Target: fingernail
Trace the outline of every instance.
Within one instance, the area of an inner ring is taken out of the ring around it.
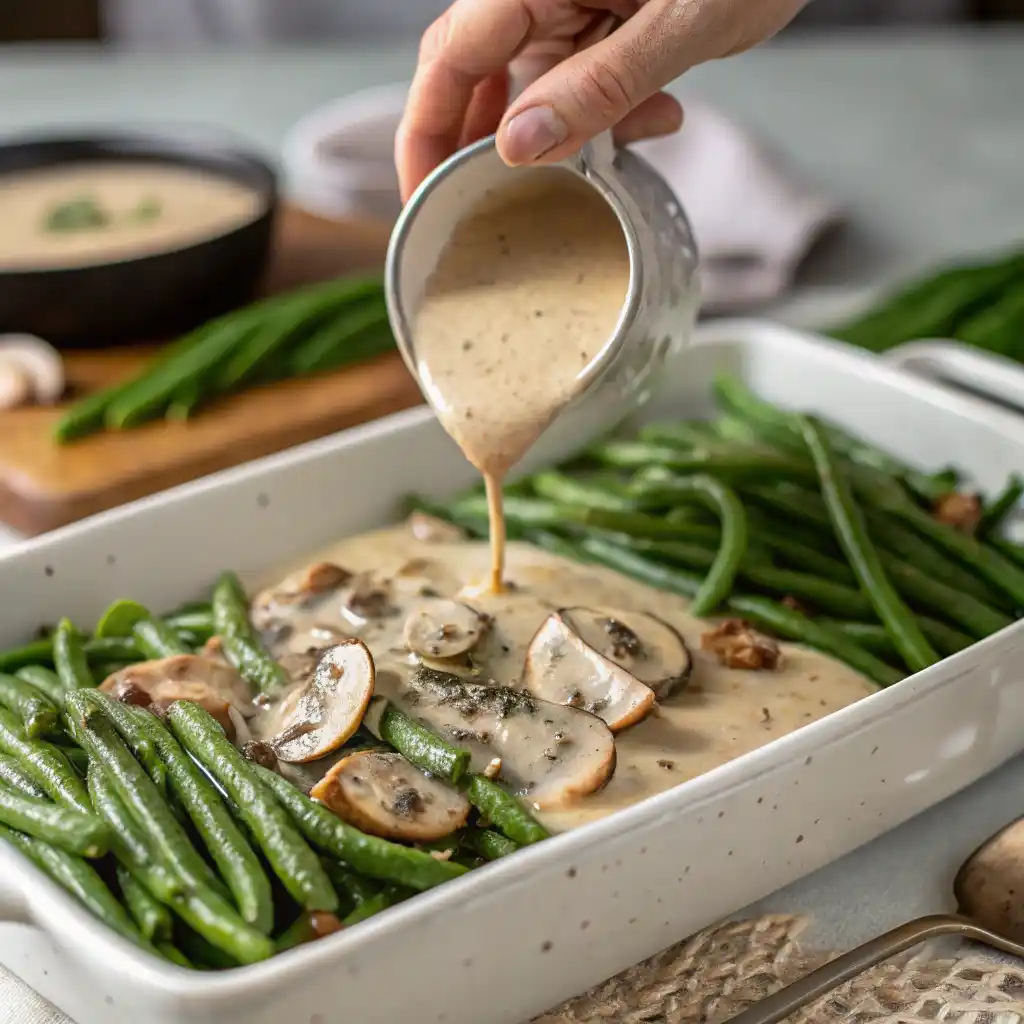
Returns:
[[[529,163],[566,141],[569,135],[569,128],[553,108],[541,106],[527,109],[511,119],[506,127],[503,150],[504,157],[511,165]]]

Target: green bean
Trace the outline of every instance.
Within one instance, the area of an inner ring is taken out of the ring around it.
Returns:
[[[843,617],[854,618],[872,618],[873,606],[867,597],[859,590],[805,573],[782,569],[754,560],[745,560],[739,569],[739,576],[748,582],[773,592],[805,601],[819,610]],[[650,541],[635,539],[623,544],[643,554],[656,556],[695,569],[709,569],[714,561],[714,553],[700,546],[673,541]],[[706,617],[706,613],[694,612],[699,617]],[[613,538],[613,543],[623,542]]]
[[[982,263],[952,266],[901,286],[869,312],[829,333],[842,340],[878,352],[912,339],[956,336],[959,327],[970,313],[990,307],[995,297],[1020,276],[1024,260],[1017,254]]]
[[[65,756],[53,745],[44,741],[25,737],[21,724],[6,708],[0,708],[0,751],[17,759],[22,766],[56,803],[69,809],[87,813],[92,812],[85,786],[75,773]]]
[[[301,290],[280,301],[258,327],[231,355],[218,375],[217,388],[223,392],[234,390],[249,382],[285,347],[307,339],[329,317],[345,321],[370,304],[367,300],[377,297],[380,311],[386,321],[381,282],[377,279],[350,279],[334,289],[316,292],[311,298]]]
[[[359,832],[321,805],[311,800],[279,775],[255,765],[255,772],[289,814],[308,841],[325,853],[343,861],[359,874],[387,882],[394,882],[421,891],[451,880],[465,872],[459,866],[433,858],[427,853]]]
[[[84,813],[55,805],[48,800],[22,794],[0,782],[0,823],[40,839],[63,850],[89,858],[99,857],[107,852],[109,837],[107,827],[92,813]]]
[[[155,947],[161,955],[170,962],[177,966],[192,970],[196,969],[190,960],[175,946],[171,942],[159,941],[155,943]]]
[[[902,561],[891,553],[883,550],[878,553],[884,569],[903,597],[936,615],[962,627],[978,639],[984,638],[1011,624],[1012,619],[969,594],[943,583],[930,574]],[[819,495],[788,486],[776,485],[775,489],[756,487],[745,491],[757,500],[788,513],[817,528],[828,524],[827,512]],[[878,535],[883,542],[893,535],[882,532]]]
[[[839,631],[856,640],[873,653],[883,655],[896,653],[892,644],[884,627],[875,623],[853,622],[830,620],[816,620],[822,625]],[[975,642],[973,638],[937,620],[918,616],[917,622],[930,643],[944,656],[950,656],[970,646]]]
[[[389,885],[376,895],[359,906],[344,918],[342,923],[345,928],[359,923],[387,909],[408,898],[412,893],[408,890],[396,885]]]
[[[271,657],[249,619],[249,603],[243,587],[234,573],[224,572],[214,588],[212,608],[215,627],[222,640],[225,653],[236,669],[262,693],[270,693],[279,688],[290,685],[290,679],[282,667]]]
[[[988,604],[1004,608],[1008,605],[1004,594],[957,562],[951,560],[926,540],[891,516],[868,508],[865,513],[869,531],[876,544],[938,581]]]
[[[33,686],[51,701],[55,707],[60,708],[63,704],[65,691],[58,676],[50,669],[40,665],[32,665],[20,666],[14,673],[16,677]]]
[[[729,480],[737,476],[778,478],[810,481],[813,477],[813,468],[800,460],[783,454],[755,451],[741,446],[732,451],[716,450],[699,450],[684,452],[664,446],[647,445],[641,442],[612,441],[591,450],[590,454],[609,465],[625,469],[639,469],[652,465],[664,468],[677,474],[704,473]],[[646,508],[655,502],[673,504],[678,492],[672,485],[675,481],[665,481],[660,492],[656,484],[631,485],[628,494]],[[689,491],[683,490],[683,494],[690,495]]]
[[[171,870],[189,885],[207,887],[218,891],[223,887],[208,865],[193,847],[191,841],[158,789],[129,751],[105,712],[83,699],[81,694],[70,694],[67,703],[67,715],[74,733],[93,761],[98,762],[117,794],[150,837],[161,858]]]
[[[497,860],[516,852],[521,846],[503,835],[490,829],[474,828],[468,828],[459,833],[462,844],[489,861]]]
[[[975,535],[983,539],[1000,532],[1006,521],[1014,512],[1024,496],[1024,477],[1017,473],[1010,476],[1002,491],[986,506]]]
[[[270,884],[257,857],[212,783],[159,720],[148,712],[138,710],[137,717],[141,728],[150,736],[166,768],[171,788],[179,804],[186,812],[228,887],[243,919],[263,934],[269,934],[273,923],[273,902]]]
[[[878,659],[840,631],[821,624],[786,606],[762,597],[736,595],[729,600],[730,610],[781,638],[810,646],[845,663],[881,687],[888,687],[903,678],[903,673]]]
[[[0,839],[4,839],[31,860],[36,866],[81,903],[96,917],[117,933],[143,948],[152,951],[152,947],[138,930],[124,909],[91,866],[84,860],[57,848],[39,839],[24,835],[0,825]]]
[[[1018,566],[995,549],[984,544],[975,538],[954,529],[932,517],[929,513],[908,501],[894,505],[885,503],[883,507],[922,534],[953,557],[965,563],[1013,600],[1017,606],[1024,606],[1024,567]]]
[[[589,536],[580,540],[573,550],[576,558],[585,561],[593,561],[645,583],[653,588],[691,598],[699,591],[703,581],[701,577],[675,567],[669,567],[645,557],[606,538]]]
[[[53,637],[53,659],[56,671],[65,689],[69,692],[82,688],[93,688],[96,684],[89,669],[85,652],[83,639],[74,626],[66,617],[59,622]]]
[[[146,618],[136,622],[133,627],[133,636],[147,659],[159,659],[190,654],[190,650],[181,640],[176,632],[160,619]]]
[[[169,707],[166,717],[171,731],[186,750],[220,785],[260,846],[279,879],[296,902],[305,909],[333,911],[337,908],[337,896],[318,859],[291,821],[288,815],[261,783],[254,766],[228,741],[216,720],[196,704],[178,700]]]
[[[94,636],[98,638],[122,638],[131,636],[133,628],[137,622],[149,618],[150,614],[147,608],[134,600],[126,599],[120,599],[115,601],[105,609],[94,630]]]
[[[567,523],[640,538],[657,539],[694,539],[711,544],[718,544],[721,536],[721,530],[715,525],[694,522],[690,519],[655,516],[643,512],[612,510],[584,506],[552,505],[551,525],[555,527]]]
[[[253,685],[260,694],[271,694],[290,685],[290,680],[285,670],[262,645],[255,646],[237,637],[221,636],[221,649],[229,663],[234,667],[245,680]]]
[[[211,970],[215,971],[232,969],[242,965],[239,960],[211,943],[193,929],[185,927],[177,930],[177,937],[179,944],[196,970],[204,971]]]
[[[1005,557],[1019,566],[1024,567],[1024,545],[1003,538],[989,537],[988,542]]]
[[[78,775],[84,778],[88,767],[89,761],[88,754],[81,748],[76,745],[61,744],[57,746],[55,743],[56,748],[69,762]]]
[[[0,672],[0,703],[20,717],[27,737],[34,739],[53,731],[57,725],[58,717],[58,709],[50,699],[33,686],[21,679]]]
[[[195,932],[227,961],[225,966],[256,962],[272,956],[273,946],[268,938],[246,924],[220,895],[208,886],[184,878],[167,859],[159,844],[132,813],[118,792],[111,776],[94,763],[89,772],[89,789],[98,813],[109,824],[115,838],[114,848],[117,858],[157,900],[167,906],[189,926],[182,938]]]
[[[340,897],[351,907],[358,906],[378,893],[381,888],[380,884],[365,878],[350,870],[340,863],[327,857],[321,857],[321,863]],[[340,907],[339,912],[343,913],[348,912]]]
[[[348,310],[343,310],[338,317],[321,326],[286,356],[285,373],[290,376],[303,376],[326,371],[380,354],[393,346],[388,324],[386,307],[382,298],[361,303]]]
[[[837,537],[855,573],[896,648],[912,671],[921,671],[940,659],[921,631],[913,615],[891,583],[869,535],[860,509],[854,499],[843,471],[834,456],[824,432],[816,421],[803,417],[798,419],[804,438],[818,471],[822,493],[829,511]]]
[[[275,952],[280,953],[304,944],[322,939],[343,929],[342,923],[334,914],[321,911],[302,911],[299,916],[275,941]]]
[[[22,765],[20,761],[7,755],[0,755],[0,780],[22,793],[37,799],[49,799],[46,791],[36,782],[34,778]]]
[[[117,730],[123,740],[161,794],[166,794],[167,784],[167,769],[157,750],[156,745],[141,725],[139,718],[140,709],[124,704],[99,691],[83,691],[82,700],[105,714]]]
[[[208,607],[203,609],[188,610],[167,616],[164,621],[180,634],[187,633],[201,641],[205,641],[211,638],[216,633],[212,612]]]
[[[639,430],[638,437],[641,441],[656,445],[680,446],[687,448],[698,448],[718,440],[718,434],[714,427],[706,421],[673,421],[649,423]]]
[[[145,938],[151,941],[168,942],[172,936],[172,918],[167,908],[153,897],[149,892],[124,866],[119,864],[117,868],[117,879],[125,905]]]
[[[803,458],[806,452],[800,432],[790,413],[779,409],[756,396],[734,377],[719,374],[714,381],[715,395],[723,405],[751,427],[755,434],[784,450]],[[834,451],[841,454],[852,462],[886,476],[904,480],[913,490],[927,500],[935,500],[948,486],[947,482],[930,475],[920,473],[886,453],[849,434],[833,424],[822,423],[821,427]]]
[[[466,793],[469,800],[500,832],[521,846],[530,845],[548,838],[549,833],[526,809],[518,799],[510,795],[496,783],[480,774],[469,777]]]
[[[41,664],[52,664],[53,654],[53,640],[49,637],[30,642],[23,646],[0,653],[0,671],[11,672],[26,666]]]
[[[533,487],[537,494],[559,504],[582,506],[588,508],[598,508],[614,511],[629,511],[637,506],[626,493],[619,493],[609,490],[605,483],[574,477],[552,470],[539,473],[530,478]]]
[[[678,482],[682,493],[688,493],[717,514],[721,527],[721,537],[717,554],[700,589],[693,599],[692,614],[700,618],[711,613],[730,594],[738,571],[747,553],[748,541],[748,527],[743,507],[734,491],[710,476],[699,474]]]
[[[380,738],[393,747],[416,766],[451,783],[457,783],[468,769],[471,758],[470,752],[454,746],[405,714],[392,704],[386,703],[379,720]]]
[[[136,379],[126,390],[111,401],[105,411],[104,423],[110,429],[126,429],[164,412],[178,388],[193,381],[200,382],[204,388],[212,386],[214,375],[232,351],[254,331],[258,322],[257,304],[219,318],[203,326],[202,343],[185,349],[173,358],[162,362]]]

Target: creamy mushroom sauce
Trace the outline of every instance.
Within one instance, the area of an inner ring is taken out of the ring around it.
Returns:
[[[562,831],[602,817],[694,777],[871,694],[876,688],[853,670],[821,654],[795,645],[783,645],[782,666],[773,672],[729,669],[701,650],[700,638],[710,625],[689,615],[686,599],[654,590],[602,567],[581,565],[521,543],[509,544],[506,591],[495,594],[488,589],[489,549],[483,542],[417,540],[406,525],[348,539],[321,554],[318,560],[336,564],[355,575],[344,585],[322,593],[306,603],[293,600],[295,575],[263,591],[254,602],[254,614],[277,657],[319,649],[344,637],[359,636],[370,649],[378,666],[378,685],[384,672],[410,676],[423,661],[409,653],[404,644],[405,622],[424,600],[452,596],[493,617],[490,628],[472,650],[474,668],[458,667],[458,661],[429,663],[476,681],[518,686],[531,639],[552,610],[571,606],[651,612],[675,628],[688,644],[694,665],[687,686],[660,700],[648,718],[615,734],[616,764],[607,786],[564,807],[541,810],[536,815],[551,830]],[[367,604],[365,618],[346,607],[355,588],[385,596]],[[281,724],[271,712],[260,731],[268,735]],[[302,767],[325,772],[330,761]]]
[[[184,247],[238,227],[255,218],[265,206],[265,200],[255,189],[210,172],[183,166],[146,162],[102,162],[96,161],[0,174],[0,270],[20,270],[83,266],[129,259]],[[108,223],[56,230],[46,226],[55,209],[73,203],[86,203],[104,213]]]
[[[502,479],[558,414],[580,392],[580,375],[595,359],[613,335],[627,295],[630,269],[626,240],[616,214],[600,195],[567,171],[554,171],[532,176],[529,183],[492,192],[458,224],[441,255],[414,324],[417,370],[422,384],[441,421],[471,463],[484,475],[491,507],[492,585],[500,589],[504,538],[500,507]]]

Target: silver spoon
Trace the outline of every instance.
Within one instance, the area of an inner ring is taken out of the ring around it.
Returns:
[[[838,957],[730,1019],[728,1024],[774,1024],[870,968],[925,941],[941,936],[956,935],[1024,959],[1024,821],[1022,817],[988,839],[967,858],[954,879],[953,892],[958,904],[958,913],[931,915],[903,924]]]

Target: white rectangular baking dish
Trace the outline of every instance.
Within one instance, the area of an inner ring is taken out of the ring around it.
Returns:
[[[161,965],[114,937],[12,851],[0,848],[0,917],[33,925],[0,925],[0,960],[72,1015],[79,1024],[214,1024],[328,1024],[341,1019],[380,1024],[398,1021],[515,1024],[848,852],[977,779],[1024,747],[1023,627],[1017,625],[902,683],[618,815],[539,845],[408,903],[357,928],[259,965],[219,976],[198,975]],[[119,509],[33,541],[0,559],[0,646],[24,641],[39,624],[61,614],[89,623],[114,598],[130,595],[160,609],[200,595],[221,567],[261,573],[339,537],[393,519],[397,498],[410,489],[443,495],[473,479],[456,450],[425,410],[414,410]],[[644,417],[706,413],[712,373],[728,368],[772,401],[821,412],[924,468],[953,462],[973,469],[979,486],[992,490],[1024,462],[1024,428],[1016,417],[989,417],[981,406],[857,351],[769,324],[739,322],[709,326],[666,378],[663,390]],[[562,437],[537,454],[536,462],[576,447],[586,439]]]

